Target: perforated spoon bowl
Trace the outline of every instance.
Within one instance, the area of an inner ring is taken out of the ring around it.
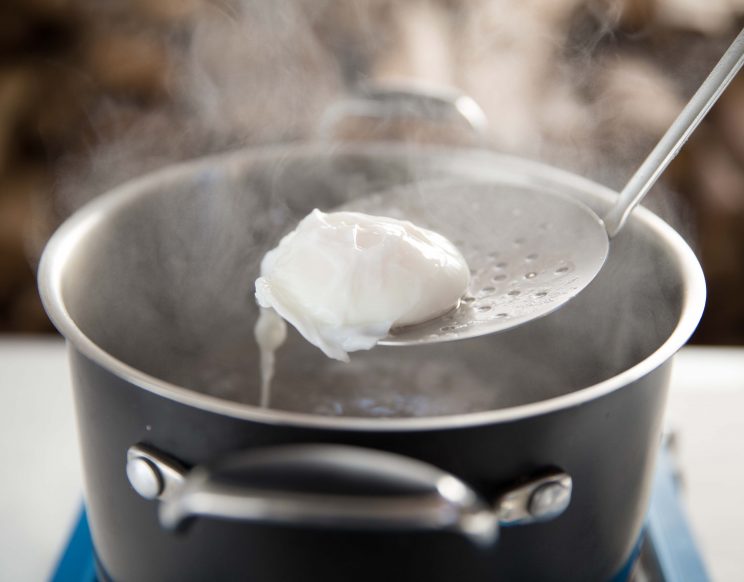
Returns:
[[[445,183],[421,184],[390,191],[350,203],[346,209],[407,219],[443,234],[458,246],[468,262],[472,275],[468,291],[457,307],[444,316],[418,325],[395,329],[380,343],[384,345],[405,345],[456,340],[498,332],[546,315],[562,306],[588,285],[600,271],[608,255],[611,240],[622,228],[630,212],[637,206],[672,160],[744,63],[744,29],[738,36],[653,150],[629,181],[608,213],[602,218],[577,199],[555,193],[483,184],[461,184]]]

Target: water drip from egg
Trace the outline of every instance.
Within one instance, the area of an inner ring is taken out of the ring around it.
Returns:
[[[254,328],[254,335],[260,350],[260,363],[261,385],[259,407],[268,408],[270,404],[270,389],[275,370],[275,356],[277,349],[286,341],[287,326],[284,320],[272,309],[260,308],[259,315]]]

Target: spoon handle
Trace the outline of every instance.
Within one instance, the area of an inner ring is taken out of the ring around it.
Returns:
[[[689,137],[734,77],[744,63],[744,30],[742,30],[709,75],[623,189],[617,201],[604,218],[605,225],[610,238],[614,237],[622,228],[629,214],[641,201],[669,164],[674,159]]]

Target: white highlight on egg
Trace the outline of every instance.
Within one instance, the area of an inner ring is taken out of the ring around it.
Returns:
[[[261,307],[274,310],[328,356],[341,361],[349,361],[348,352],[370,349],[395,327],[420,323],[444,314],[455,307],[468,286],[470,274],[466,261],[454,245],[443,236],[401,220],[352,212],[324,213],[316,209],[299,223],[296,229],[284,237],[276,248],[267,253],[261,262],[261,275],[255,283],[257,301]]]

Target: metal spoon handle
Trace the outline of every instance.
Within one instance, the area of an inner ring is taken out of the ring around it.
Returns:
[[[610,238],[614,237],[621,229],[631,211],[638,205],[683,146],[689,137],[737,73],[744,63],[744,30],[742,30],[706,79],[649,155],[644,161],[623,189],[617,201],[604,218],[605,225]]]

